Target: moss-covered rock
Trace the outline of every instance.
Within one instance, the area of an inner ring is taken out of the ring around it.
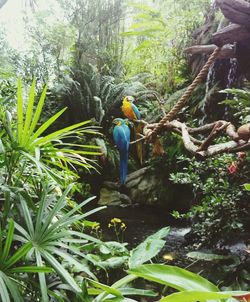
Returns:
[[[166,208],[170,210],[178,209],[186,209],[190,206],[189,202],[186,202],[191,199],[187,196],[187,200],[182,195],[183,192],[178,190],[180,194],[176,193],[176,186],[173,186],[168,180],[163,178],[161,174],[156,174],[154,170],[150,169],[150,167],[144,167],[128,175],[126,185],[121,188],[118,183],[110,182],[104,182],[100,191],[100,197],[98,203],[101,205],[121,205],[136,204],[160,206]]]

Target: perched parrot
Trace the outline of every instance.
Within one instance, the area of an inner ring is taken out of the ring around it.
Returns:
[[[122,110],[124,114],[128,119],[133,120],[139,120],[141,119],[141,115],[137,107],[133,104],[134,98],[130,96],[125,96],[122,103]]]
[[[141,115],[137,107],[133,103],[134,98],[130,96],[126,96],[123,100],[121,110],[122,108],[122,111],[125,116],[126,117],[131,120],[135,120],[139,121],[141,119]],[[137,155],[141,164],[142,164],[143,160],[143,144],[141,141],[136,143]],[[134,127],[135,131],[135,139],[136,139],[140,138],[138,134],[142,134],[143,125],[142,123],[138,123],[137,125],[136,123]]]
[[[120,118],[116,118],[113,122],[115,126],[113,130],[113,137],[116,145],[119,151],[120,157],[120,180],[121,184],[124,184],[126,180],[127,173],[128,159],[128,153],[130,142],[130,130],[128,126],[128,121]]]

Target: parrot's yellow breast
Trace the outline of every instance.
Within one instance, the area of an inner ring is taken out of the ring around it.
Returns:
[[[130,102],[129,102],[125,100],[124,99],[122,106],[122,110],[125,116],[129,119],[134,120],[132,119],[137,119]]]

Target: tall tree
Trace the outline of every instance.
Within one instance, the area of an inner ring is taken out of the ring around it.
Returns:
[[[121,58],[122,48],[122,40],[120,34],[122,23],[121,21],[124,14],[124,0],[76,0],[72,1],[66,0],[59,0],[67,15],[68,20],[77,29],[77,38],[75,46],[75,60],[77,67],[83,63],[90,63],[98,66],[99,70],[104,66],[111,65]]]

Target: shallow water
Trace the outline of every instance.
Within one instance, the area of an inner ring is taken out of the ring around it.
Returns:
[[[180,267],[185,268],[193,272],[200,274],[216,284],[220,284],[222,280],[228,280],[228,276],[222,268],[223,264],[225,268],[229,265],[233,265],[234,261],[221,262],[217,262],[191,259],[187,257],[187,253],[194,250],[188,243],[185,238],[185,235],[191,230],[188,224],[182,221],[174,219],[169,213],[168,211],[161,208],[149,206],[138,206],[130,206],[126,207],[110,206],[93,217],[96,221],[100,222],[103,233],[103,241],[115,240],[117,239],[112,229],[108,228],[109,223],[112,218],[119,218],[127,225],[124,234],[123,242],[127,242],[130,249],[133,248],[143,241],[146,237],[153,234],[163,227],[170,226],[170,232],[166,238],[166,244],[160,253],[152,261],[156,263],[164,263],[172,265],[176,265]],[[237,255],[245,251],[246,245],[239,242],[224,247],[230,255]],[[240,271],[229,275],[228,286],[237,280],[240,276]],[[113,270],[112,274],[114,278],[114,281],[121,277],[118,271],[118,277],[115,275]],[[156,300],[151,298],[145,299],[143,298],[141,301],[154,301]],[[213,253],[221,252],[219,251],[209,251],[203,250],[203,252]],[[160,290],[157,286],[153,288],[156,292]],[[147,285],[151,288],[152,284],[151,283]],[[146,285],[144,283],[141,288]]]
[[[128,248],[133,248],[143,241],[146,237],[153,234],[163,227],[170,226],[170,232],[166,238],[166,244],[159,256],[161,261],[164,254],[169,254],[174,259],[175,264],[181,264],[181,263],[185,257],[186,251],[185,246],[187,242],[184,237],[189,231],[190,229],[187,224],[173,218],[167,211],[159,207],[145,206],[129,206],[127,207],[111,206],[100,212],[94,217],[101,225],[103,232],[103,240],[117,240],[114,231],[107,226],[112,218],[119,218],[125,223],[126,229],[123,235],[123,241],[128,243]]]
[[[146,237],[153,234],[163,227],[170,226],[170,232],[165,239],[166,243],[157,260],[161,262],[164,261],[164,255],[168,255],[172,257],[171,263],[183,267],[190,266],[197,272],[196,268],[201,268],[195,264],[194,269],[192,263],[198,262],[187,258],[186,254],[191,250],[193,250],[185,239],[185,235],[190,231],[190,227],[186,222],[178,220],[172,217],[167,210],[158,207],[137,205],[139,206],[129,206],[125,207],[115,206],[110,206],[96,214],[93,218],[100,222],[103,233],[103,239],[106,241],[113,240],[117,240],[114,230],[107,227],[112,218],[119,218],[125,223],[126,229],[123,235],[123,242],[127,242],[130,249],[133,248],[143,241]],[[239,242],[223,247],[233,254],[237,254],[247,248],[245,244],[240,242]],[[204,263],[204,265],[210,265],[209,261]]]

